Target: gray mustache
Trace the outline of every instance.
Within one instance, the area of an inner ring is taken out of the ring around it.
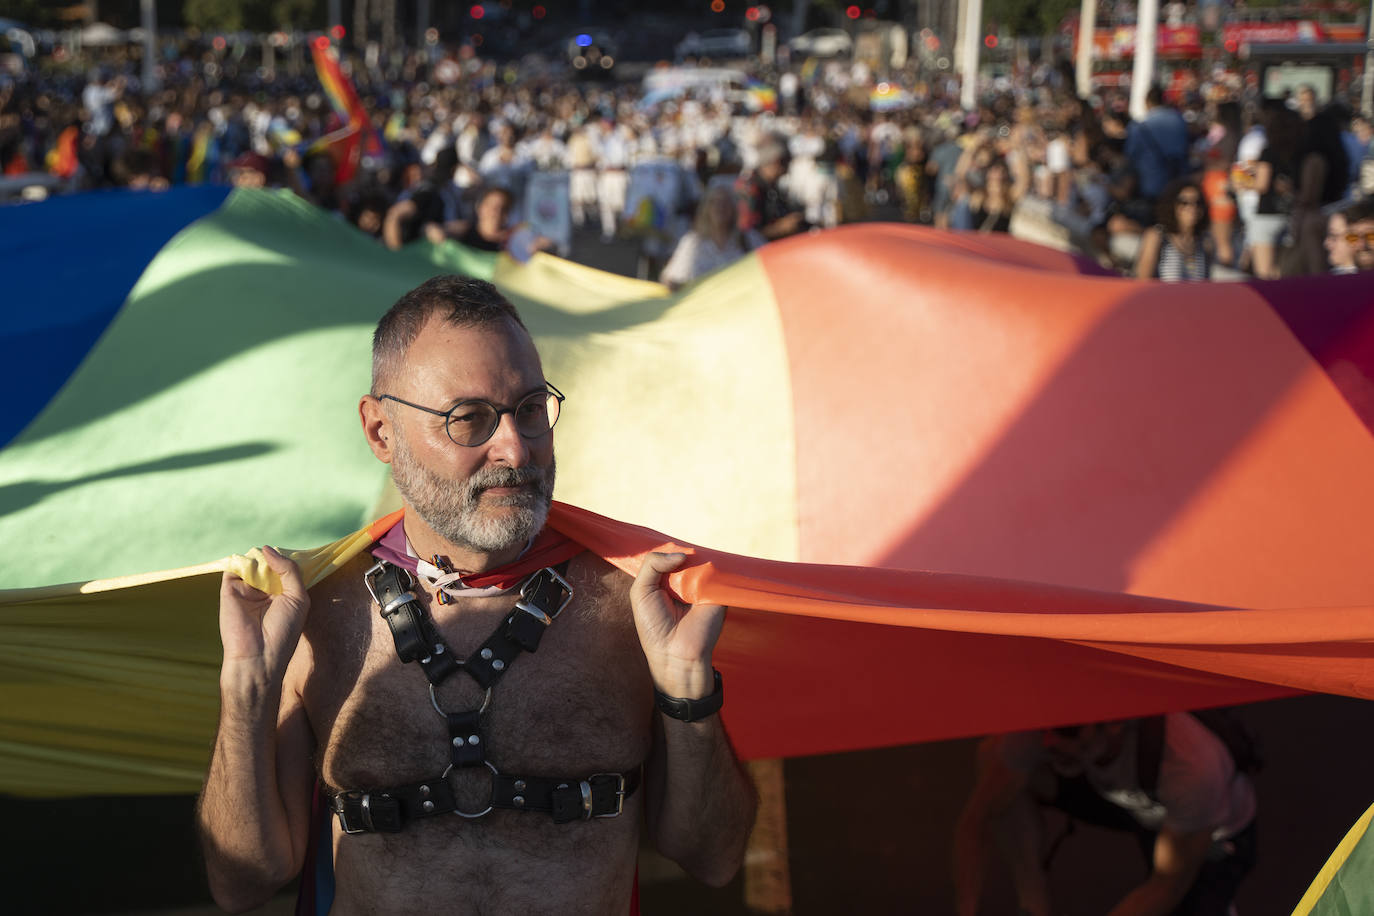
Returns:
[[[486,489],[500,487],[517,487],[542,483],[544,476],[542,469],[531,466],[521,468],[497,467],[484,469],[476,473],[469,481],[469,490],[474,494]]]

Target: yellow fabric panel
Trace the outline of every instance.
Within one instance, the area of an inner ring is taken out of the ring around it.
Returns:
[[[141,587],[106,587],[84,592],[79,585],[47,590],[48,595],[5,593],[0,621],[0,692],[6,699],[0,711],[0,785],[13,794],[51,797],[60,795],[181,793],[197,791],[208,762],[218,710],[218,673],[221,659],[216,612],[219,575],[200,567],[148,577]]]
[[[37,589],[5,591],[0,597],[0,691],[7,700],[0,714],[0,783],[9,793],[47,797],[90,794],[166,794],[198,791],[208,761],[218,712],[218,676],[221,659],[217,617],[217,598],[221,571],[228,567],[259,588],[276,593],[281,585],[256,547],[247,554],[184,569]],[[308,586],[317,583],[372,543],[366,528],[322,548],[282,551],[298,563]]]
[[[569,397],[555,433],[558,454],[565,457],[558,474],[556,498],[610,517],[666,531],[688,541],[751,556],[788,561],[798,559],[794,411],[787,352],[777,305],[761,263],[753,255],[671,296],[661,285],[609,276],[553,257],[538,257],[520,268],[503,259],[493,280],[517,304],[539,347],[546,376]],[[680,499],[684,489],[694,494],[691,501]]]

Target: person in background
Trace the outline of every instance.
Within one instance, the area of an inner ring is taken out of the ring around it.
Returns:
[[[460,190],[452,181],[460,159],[453,146],[445,146],[436,153],[433,163],[426,168],[420,181],[404,190],[386,213],[382,236],[388,247],[395,250],[423,236],[436,245],[447,238],[456,238],[471,223],[471,214],[466,211]]]
[[[1042,811],[1052,809],[1077,820],[1134,836],[1149,873],[1110,910],[1111,916],[1228,916],[1236,889],[1253,867],[1256,853],[1256,796],[1250,774],[1254,762],[1194,714],[1180,712],[1160,717],[1061,727],[985,738],[977,750],[977,783],[962,812],[955,837],[956,912],[961,916],[975,916],[983,884],[989,841],[994,840],[1008,863],[1022,916],[1049,916],[1053,912],[1047,872],[1050,864],[1042,855]]]
[[[1299,162],[1298,181],[1293,200],[1291,225],[1294,233],[1294,254],[1293,275],[1315,275],[1325,273],[1328,268],[1324,243],[1327,226],[1326,208],[1343,200],[1349,186],[1347,158],[1341,139],[1338,120],[1329,111],[1318,112],[1306,121]]]
[[[1336,211],[1329,216],[1325,245],[1330,273],[1335,275],[1352,274],[1358,272],[1354,259],[1354,246],[1348,238],[1349,226],[1345,211]],[[1357,234],[1356,239],[1362,241]]]
[[[1237,214],[1237,203],[1231,192],[1230,175],[1241,137],[1241,108],[1236,102],[1223,102],[1216,106],[1215,119],[1208,133],[1203,154],[1203,168],[1202,187],[1206,197],[1208,215],[1218,263],[1234,267],[1236,257],[1234,242]]]
[[[1350,155],[1356,196],[1368,196],[1374,193],[1374,125],[1368,117],[1357,115],[1351,119],[1349,134],[1352,141]]]
[[[993,159],[983,172],[983,187],[970,191],[968,201],[968,228],[982,233],[995,232],[1006,233],[1010,231],[1011,216],[1017,200],[1007,163],[1000,159]]]
[[[1304,125],[1299,115],[1277,100],[1266,100],[1261,110],[1265,132],[1266,144],[1256,166],[1254,189],[1258,194],[1256,213],[1247,225],[1248,241],[1252,254],[1252,271],[1258,279],[1273,279],[1279,276],[1277,253],[1279,243],[1287,228],[1297,181],[1298,164],[1301,151]]]
[[[804,231],[807,227],[804,212],[793,204],[787,192],[780,184],[780,180],[786,173],[789,165],[787,148],[778,138],[769,138],[762,145],[757,155],[757,163],[752,172],[736,181],[736,192],[738,203],[737,225],[741,233],[756,233],[765,243]]]
[[[737,225],[734,196],[728,188],[718,185],[708,190],[698,207],[693,227],[678,243],[660,276],[660,282],[675,290],[744,256],[748,249]]]
[[[1179,111],[1166,103],[1161,89],[1156,86],[1149,90],[1146,97],[1147,113],[1145,118],[1129,125],[1124,150],[1138,176],[1138,195],[1150,204],[1158,199],[1168,182],[1183,174],[1188,168],[1189,144],[1187,125]]]
[[[946,130],[941,139],[930,152],[926,164],[926,172],[932,183],[933,193],[931,205],[933,217],[933,223],[936,228],[949,228],[956,184],[956,174],[963,152],[956,132]]]
[[[502,187],[488,187],[478,196],[473,219],[461,223],[455,227],[454,240],[464,246],[478,250],[497,252],[505,250],[516,229],[511,220],[514,204],[514,197],[510,191]],[[553,246],[551,240],[541,236],[534,239],[530,246],[531,251],[547,250]]]
[[[1140,279],[1158,279],[1168,282],[1208,280],[1210,272],[1211,261],[1207,211],[1201,186],[1190,179],[1180,179],[1168,185],[1160,198],[1157,210],[1158,222],[1143,233],[1136,267],[1136,277]]]
[[[929,206],[928,187],[926,177],[927,151],[924,137],[920,129],[913,125],[908,125],[903,132],[903,154],[902,161],[895,170],[894,181],[902,211],[902,217],[905,221],[914,223],[922,221],[923,213]]]
[[[1257,186],[1259,161],[1267,144],[1267,138],[1264,126],[1265,114],[1252,108],[1245,115],[1251,125],[1242,135],[1237,147],[1235,160],[1231,168],[1230,182],[1236,198],[1238,216],[1241,222],[1243,245],[1235,266],[1253,268],[1255,238],[1262,235],[1265,229],[1263,222],[1255,223],[1260,195]]]
[[[1374,271],[1374,200],[1363,200],[1345,210],[1345,217],[1348,225],[1345,240],[1352,249],[1352,256],[1355,269],[1360,272]]]

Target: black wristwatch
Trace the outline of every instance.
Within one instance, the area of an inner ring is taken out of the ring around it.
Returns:
[[[707,718],[720,710],[723,703],[722,677],[719,671],[713,668],[714,684],[712,693],[699,699],[689,699],[670,697],[655,689],[654,693],[656,706],[664,715],[686,722],[692,722]]]

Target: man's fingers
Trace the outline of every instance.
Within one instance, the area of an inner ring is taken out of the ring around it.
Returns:
[[[659,587],[661,576],[674,571],[681,567],[686,559],[686,555],[682,553],[671,553],[651,552],[646,555],[635,580],[634,586],[637,591],[653,590]]]
[[[278,574],[282,581],[284,593],[298,598],[306,595],[306,589],[299,568],[295,562],[286,557],[270,546],[263,546],[263,552],[269,567]]]

